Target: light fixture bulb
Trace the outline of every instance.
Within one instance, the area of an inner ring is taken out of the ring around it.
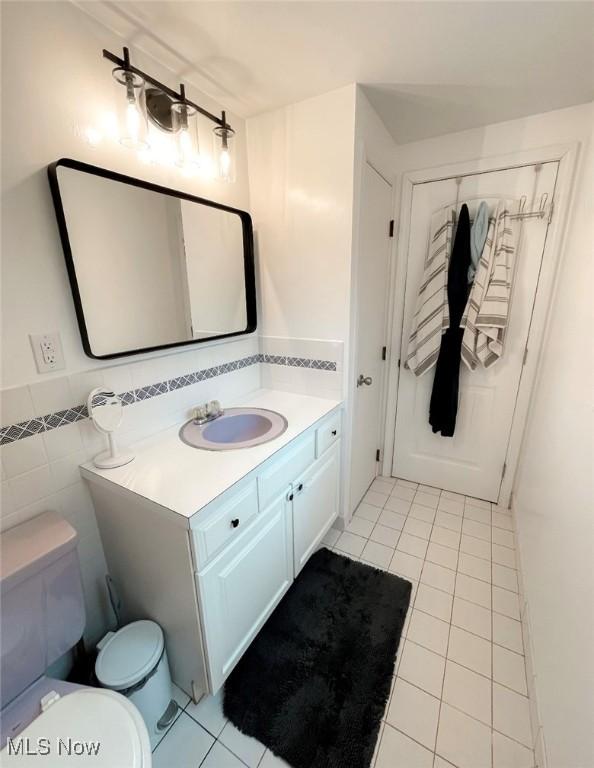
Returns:
[[[125,66],[113,70],[114,79],[125,88],[125,102],[120,95],[118,105],[119,141],[125,146],[138,150],[142,150],[148,148],[148,127],[146,111],[144,78]]]
[[[197,110],[184,101],[177,101],[171,105],[172,124],[175,134],[177,155],[176,164],[186,170],[189,176],[196,172],[200,163],[197,123]],[[180,88],[182,92],[182,98],[185,98],[185,92]]]

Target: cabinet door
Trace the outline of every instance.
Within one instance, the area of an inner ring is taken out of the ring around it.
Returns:
[[[340,442],[337,442],[324,456],[315,462],[307,473],[293,485],[293,495],[294,567],[295,575],[299,573],[311,555],[316,549],[338,514],[339,468],[339,452]]]
[[[241,656],[291,584],[293,579],[290,506],[284,494],[269,507],[241,538],[229,547],[197,576],[211,690],[213,694],[219,689]]]

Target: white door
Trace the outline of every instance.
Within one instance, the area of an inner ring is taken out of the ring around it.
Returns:
[[[459,406],[455,433],[452,438],[434,435],[428,423],[429,404],[435,367],[418,378],[402,367],[399,378],[393,469],[394,476],[496,502],[505,468],[505,460],[522,368],[548,223],[546,218],[519,221],[515,271],[510,317],[503,357],[491,368],[471,372],[461,363]],[[459,204],[468,203],[472,218],[481,200],[486,200],[491,210],[500,198],[517,200],[527,195],[526,210],[538,208],[542,194],[548,194],[548,201],[552,201],[558,163],[546,164],[470,175],[463,178],[459,190]],[[401,359],[404,360],[427,248],[431,215],[436,210],[456,201],[456,179],[451,179],[414,185],[408,251]]]
[[[278,603],[293,581],[293,560],[290,507],[284,494],[271,505],[234,545],[227,548],[197,576],[203,629],[205,635],[211,693],[216,693],[241,657],[247,647]]]
[[[390,223],[392,208],[392,186],[368,164],[364,163],[362,182],[358,248],[356,316],[355,321],[355,374],[357,378],[362,377],[364,383],[354,388],[353,409],[353,434],[351,450],[351,478],[350,500],[351,512],[355,509],[376,475],[377,466],[376,453],[380,445],[380,421],[382,402],[383,366],[382,353],[386,335],[386,311],[388,295],[390,246]]]
[[[340,444],[334,443],[293,486],[294,576],[299,573],[338,515],[339,456]]]

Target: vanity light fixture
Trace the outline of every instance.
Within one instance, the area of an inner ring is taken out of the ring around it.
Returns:
[[[122,144],[140,150],[147,150],[149,146],[148,120],[162,132],[172,134],[176,147],[176,162],[185,172],[192,173],[201,168],[205,170],[208,164],[199,152],[198,129],[198,114],[215,123],[214,131],[216,174],[224,181],[235,181],[234,141],[235,130],[227,123],[225,111],[218,117],[187,98],[184,86],[177,92],[131,64],[129,50],[124,46],[123,59],[104,49],[103,56],[116,65],[112,76],[126,88],[126,97],[119,107],[120,140]]]

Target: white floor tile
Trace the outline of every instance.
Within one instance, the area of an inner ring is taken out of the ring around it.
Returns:
[[[383,569],[387,569],[389,565],[394,553],[393,549],[373,541],[369,541],[365,546],[361,554],[361,559],[378,567]]]
[[[423,560],[403,552],[396,550],[389,566],[390,571],[418,581],[420,576],[423,564]]]
[[[513,592],[518,592],[518,583],[517,570],[493,563],[492,568],[492,576],[493,584]]]
[[[418,490],[414,498],[413,503],[423,505],[433,509],[437,508],[439,501],[439,495],[436,495]]]
[[[468,716],[443,702],[441,709],[436,748],[436,752],[458,768],[491,768],[491,729],[487,726]]]
[[[467,496],[465,500],[465,505],[479,507],[484,509],[491,510],[491,503],[487,501],[480,499],[472,497]]]
[[[413,500],[416,490],[402,486],[398,484],[394,486],[391,495],[403,500],[410,502]]]
[[[420,520],[430,524],[433,524],[436,514],[436,510],[419,504],[413,504],[410,508],[409,513],[410,517]]]
[[[421,577],[421,582],[433,587],[444,591],[453,594],[455,586],[456,572],[437,564],[431,562],[425,561]]]
[[[421,484],[418,487],[418,491],[438,496],[438,498],[441,494],[441,489],[429,485]]]
[[[491,681],[483,676],[456,663],[448,660],[446,664],[443,693],[443,701],[448,703],[469,715],[479,720],[490,727],[491,723]]]
[[[465,501],[465,496],[462,494],[445,490],[443,490],[441,494],[441,498],[447,498],[462,502],[464,505]]]
[[[435,542],[431,542],[427,550],[426,559],[429,561],[455,571],[457,566],[458,556],[457,551],[445,546],[438,544]]]
[[[433,753],[391,726],[387,723],[382,732],[380,744],[374,768],[395,768],[395,766],[402,766],[402,768],[433,768]]]
[[[266,748],[257,740],[242,733],[229,721],[218,738],[232,753],[238,757],[250,768],[257,768]]]
[[[202,761],[216,740],[196,722],[186,714],[182,712],[172,727],[160,743],[153,754],[152,759],[153,768],[170,768],[174,766],[178,768],[196,768]]]
[[[491,605],[491,585],[487,583],[461,573],[457,573],[456,577],[455,594],[456,596],[490,609]]]
[[[493,562],[512,569],[516,569],[516,559],[514,550],[508,547],[493,543],[492,548],[492,558]]]
[[[407,515],[409,512],[411,506],[411,502],[397,497],[393,495],[388,498],[385,504],[384,509],[392,511],[397,513],[401,515]]]
[[[172,697],[178,704],[181,709],[184,709],[190,701],[190,697],[182,690],[176,685],[172,683]]]
[[[458,597],[454,597],[452,617],[452,624],[473,634],[490,641],[492,633],[491,629],[492,619],[492,614],[490,610],[477,604]]]
[[[447,654],[448,658],[461,665],[490,678],[491,676],[491,643],[487,640],[477,636],[455,626],[451,626]]]
[[[445,497],[441,497],[438,506],[438,510],[442,511],[462,517],[464,510],[464,502]]]
[[[426,555],[428,543],[426,540],[403,532],[400,537],[397,547],[398,550],[422,559]]]
[[[340,536],[336,543],[335,548],[341,551],[359,558],[367,540],[364,538],[348,532],[343,532]]]
[[[436,697],[441,698],[442,687],[445,667],[445,658],[411,641],[407,638],[398,670],[398,677],[404,679]]]
[[[464,511],[464,517],[470,520],[484,524],[491,525],[491,514],[490,510],[478,507],[466,505]]]
[[[204,761],[200,764],[200,768],[245,768],[245,764],[225,747],[221,742],[217,741],[212,747]]]
[[[491,526],[466,518],[464,518],[462,526],[462,533],[487,541],[491,541]]]
[[[459,533],[462,528],[463,519],[460,517],[438,509],[435,519],[435,524],[439,526]]]
[[[411,488],[416,490],[418,486],[418,483],[399,478],[396,480],[396,484],[399,485],[406,487]]]
[[[391,528],[399,531],[403,529],[407,517],[389,510],[382,510],[378,518],[377,522],[383,526]]]
[[[512,532],[499,528],[493,526],[492,533],[492,537],[493,543],[508,547],[514,549],[515,547],[514,537]]]
[[[414,609],[411,616],[406,638],[428,649],[445,657],[447,648],[449,631],[449,624],[419,610]]]
[[[506,648],[521,654],[524,653],[522,634],[522,626],[520,622],[503,615],[494,612],[492,617],[493,627],[493,642]]]
[[[374,506],[382,508],[386,502],[390,494],[369,490],[363,497],[363,502]]]
[[[374,527],[370,536],[370,540],[384,545],[394,549],[398,542],[401,532],[399,530],[382,525],[378,523]]]
[[[494,644],[493,649],[493,679],[497,682],[525,696],[528,695],[526,680],[526,673],[524,656]]]
[[[520,616],[518,595],[512,592],[493,585],[492,591],[493,607],[493,611],[503,614],[513,619],[520,620]]]
[[[438,699],[397,677],[386,719],[388,723],[432,751],[434,748],[438,722],[440,704]]]
[[[535,764],[535,759],[533,751],[523,746],[501,734],[493,732],[493,768],[532,768]]]
[[[376,479],[388,484],[392,487],[395,487],[397,481],[396,478],[389,476],[382,475],[378,475]]]
[[[449,623],[451,619],[453,596],[445,592],[422,583],[420,582],[415,599],[415,608]]]
[[[393,491],[394,483],[390,482],[383,478],[377,477],[370,486],[370,490],[379,492],[385,494],[389,494]]]
[[[381,509],[372,505],[366,504],[365,502],[361,502],[355,511],[354,516],[360,517],[375,523],[378,519],[381,513]]]
[[[460,546],[460,551],[467,553],[491,562],[491,547],[490,542],[475,537],[462,534]]]
[[[493,527],[497,527],[509,531],[513,531],[513,524],[511,516],[503,514],[496,512],[492,512],[492,523]]]
[[[430,523],[413,518],[409,516],[406,521],[403,527],[403,531],[409,534],[428,540],[430,536],[432,527]]]
[[[430,540],[442,545],[447,546],[453,549],[458,550],[460,543],[460,533],[434,525],[430,536]]]
[[[457,768],[453,764],[436,754],[434,760],[433,768]]]
[[[266,750],[266,751],[260,763],[258,768],[291,768],[289,764],[273,754],[270,750]]]
[[[528,698],[493,682],[493,728],[530,748],[532,747],[532,738]]]
[[[462,573],[477,579],[491,583],[491,562],[474,556],[464,552],[460,552],[458,562],[458,572]]]
[[[190,703],[185,711],[209,732],[214,736],[218,737],[226,724],[227,720],[224,715],[222,705],[223,690],[222,689],[214,696],[205,696],[196,704]]]
[[[368,537],[373,529],[374,525],[371,521],[363,519],[364,518],[354,516],[346,528],[346,531],[368,539]]]

